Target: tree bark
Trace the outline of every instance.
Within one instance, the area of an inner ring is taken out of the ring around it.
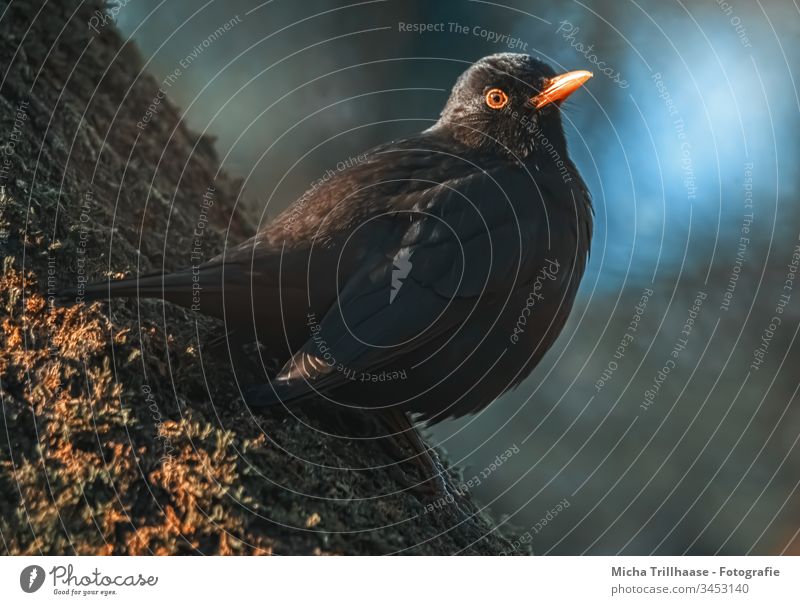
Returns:
[[[497,554],[510,546],[466,495],[460,503],[439,501],[407,486],[420,481],[415,466],[397,461],[410,455],[401,444],[325,436],[319,429],[334,432],[341,426],[367,434],[377,429],[370,418],[331,416],[324,408],[256,413],[242,404],[228,354],[206,357],[203,343],[223,332],[219,323],[159,301],[118,301],[62,308],[52,305],[57,289],[78,282],[190,265],[195,252],[207,258],[253,233],[238,205],[242,184],[220,171],[212,140],[192,134],[155,80],[142,71],[142,61],[133,45],[123,43],[112,22],[101,23],[102,3],[14,1],[0,4],[0,67],[4,70],[0,91],[0,254],[4,259],[0,289],[0,389],[3,416],[0,436],[0,532],[4,550],[10,554],[344,553]]]

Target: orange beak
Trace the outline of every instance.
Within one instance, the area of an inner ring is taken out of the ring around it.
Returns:
[[[531,103],[537,110],[551,103],[562,101],[582,86],[588,80],[594,75],[591,72],[583,70],[572,71],[553,77],[549,82],[546,88],[530,100]]]

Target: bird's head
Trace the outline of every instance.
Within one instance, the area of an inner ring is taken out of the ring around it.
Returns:
[[[593,75],[587,71],[574,71],[558,74],[546,63],[525,54],[502,53],[485,57],[472,65],[461,75],[454,87],[437,126],[451,131],[456,138],[469,147],[500,153],[519,160],[543,160],[554,150],[566,154],[566,146],[559,106],[570,94],[582,86]]]

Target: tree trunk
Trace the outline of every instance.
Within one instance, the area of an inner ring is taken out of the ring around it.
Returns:
[[[328,418],[323,408],[258,413],[243,406],[227,353],[207,357],[204,343],[223,332],[219,323],[159,301],[126,300],[62,308],[52,305],[58,288],[125,274],[186,266],[250,235],[253,229],[237,206],[242,184],[220,172],[212,141],[189,132],[157,82],[144,72],[136,48],[123,43],[111,20],[103,24],[101,3],[15,1],[0,4],[0,124],[0,254],[4,259],[0,289],[0,394],[3,414],[0,438],[0,533],[4,550],[11,554],[339,553],[498,554],[509,545],[468,499],[452,504],[407,487],[420,481],[414,466],[396,461],[409,455],[402,444],[324,436],[320,429],[333,432],[341,425],[360,434],[376,430],[371,418]]]

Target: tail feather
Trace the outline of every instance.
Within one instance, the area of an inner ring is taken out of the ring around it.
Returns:
[[[253,284],[253,275],[244,264],[236,263],[210,263],[188,268],[173,273],[144,275],[120,280],[109,280],[62,290],[56,294],[56,303],[64,306],[112,298],[161,299],[205,315],[224,319],[229,327],[242,331],[242,339],[247,342],[258,340],[282,342],[289,338],[298,346],[307,339],[305,293],[298,289],[287,289],[282,295],[280,287],[268,281],[270,274],[257,273],[258,283]],[[254,331],[256,318],[260,329],[257,336]]]
[[[190,301],[193,278],[191,271],[165,274],[159,273],[118,280],[111,280],[93,283],[61,290],[56,297],[55,302],[62,305],[69,305],[100,300],[108,300],[112,298],[155,298],[173,301],[180,304],[185,299]]]

